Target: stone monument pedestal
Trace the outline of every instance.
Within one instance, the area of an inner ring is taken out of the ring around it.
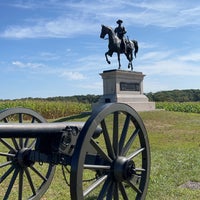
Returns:
[[[103,95],[99,100],[99,102],[94,106],[98,106],[98,104],[112,103],[114,102],[123,103],[127,104],[133,108],[137,111],[144,111],[155,110],[155,102],[149,102],[148,98],[143,94],[143,79],[145,75],[141,72],[137,72],[122,70],[109,70],[107,71],[103,71],[103,73],[99,74],[102,76],[103,82]]]

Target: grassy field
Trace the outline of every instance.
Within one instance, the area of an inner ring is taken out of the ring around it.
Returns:
[[[139,112],[147,129],[151,150],[151,171],[150,182],[148,191],[147,200],[196,200],[200,199],[200,189],[188,188],[182,188],[181,185],[186,183],[189,181],[200,182],[200,114],[186,113],[166,111],[153,111],[149,112]],[[52,183],[46,193],[42,198],[42,200],[52,199],[53,200],[63,200],[70,199],[69,194],[69,186],[67,186],[62,174],[61,166],[57,166],[55,175]],[[66,118],[60,121],[66,120],[85,121],[88,119],[82,115],[78,115],[77,117]]]
[[[192,114],[175,112],[161,111],[154,111],[152,112],[141,112],[140,114],[143,119],[148,132],[151,149],[151,174],[149,187],[148,191],[147,200],[196,200],[200,199],[200,190],[180,187],[183,184],[192,181],[200,182],[200,114]],[[63,200],[69,198],[69,187],[66,185],[62,175],[61,166],[58,165],[56,175],[48,191],[42,199],[45,200],[49,198]],[[80,118],[78,120],[86,121],[86,118]]]
[[[191,114],[174,112],[160,111],[156,111],[154,112],[148,112],[140,113],[143,119],[148,132],[150,142],[151,150],[152,167],[151,168],[151,176],[148,194],[147,199],[152,200],[152,199],[165,200],[180,199],[178,200],[200,199],[200,190],[189,189],[179,187],[183,184],[189,181],[195,181],[200,182],[200,135],[200,114]]]

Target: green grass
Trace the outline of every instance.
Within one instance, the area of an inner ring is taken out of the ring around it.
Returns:
[[[149,188],[148,192],[147,199],[151,200],[154,199],[172,200],[173,199],[186,200],[190,199],[194,200],[200,198],[200,190],[185,189],[178,187],[188,181],[195,181],[200,182],[200,114],[193,114],[173,112],[161,111],[156,111],[154,112],[148,112],[140,113],[143,119],[148,132],[151,149],[151,175]]]
[[[151,151],[151,174],[147,197],[145,198],[148,200],[196,200],[200,199],[200,190],[182,188],[178,187],[188,181],[195,181],[200,182],[200,114],[185,113],[166,111],[153,111],[151,112],[143,112],[139,113],[143,120],[148,133]],[[63,200],[70,199],[69,190],[69,186],[66,185],[62,173],[61,166],[57,166],[55,175],[51,185],[41,200],[51,199],[52,200]],[[57,121],[67,121],[65,120],[74,121],[86,121],[88,117],[87,115],[78,115],[67,118],[58,119]]]
[[[140,114],[146,126],[149,138],[151,150],[151,171],[150,182],[148,192],[146,199],[149,200],[190,200],[196,200],[200,199],[200,190],[195,190],[178,187],[188,181],[200,181],[200,114],[193,114],[173,112],[163,111],[154,111],[152,112],[141,112]],[[49,189],[43,198],[44,199],[54,199],[65,200],[69,198],[69,187],[65,183],[61,171],[61,166],[58,165],[56,175]],[[87,118],[83,118],[84,121]],[[54,197],[52,198],[52,193]]]

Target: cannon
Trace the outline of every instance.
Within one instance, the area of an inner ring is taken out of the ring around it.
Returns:
[[[105,199],[113,200],[122,199],[127,200],[138,199],[145,199],[147,191],[150,173],[150,150],[147,132],[142,120],[137,112],[126,104],[118,103],[107,103],[93,111],[86,122],[57,122],[49,123],[39,114],[32,110],[24,108],[12,108],[0,111],[0,199],[19,199],[17,200],[27,199],[32,200],[41,199],[51,183],[55,172],[56,165],[69,166],[70,185],[69,183],[71,199],[76,200],[94,199],[101,200]]]

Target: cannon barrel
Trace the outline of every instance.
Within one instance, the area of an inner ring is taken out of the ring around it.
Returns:
[[[83,122],[59,122],[55,123],[46,123],[28,124],[22,123],[24,124],[10,123],[0,123],[0,138],[14,138],[12,137],[19,138],[36,138],[49,136],[52,137],[58,134],[60,134],[64,131],[65,131],[67,127],[76,127],[80,130],[81,130],[85,123]],[[101,128],[97,128],[94,134],[94,135],[98,135],[102,132]]]
[[[41,153],[50,154],[53,152],[61,153],[63,154],[72,155],[75,146],[77,141],[77,139],[85,123],[83,122],[59,122],[55,123],[37,123],[32,124],[28,123],[0,123],[0,139],[3,138],[37,138],[35,149],[39,150],[40,152]],[[96,127],[96,128],[93,134],[93,138],[97,138],[102,133],[102,129],[100,127]]]

